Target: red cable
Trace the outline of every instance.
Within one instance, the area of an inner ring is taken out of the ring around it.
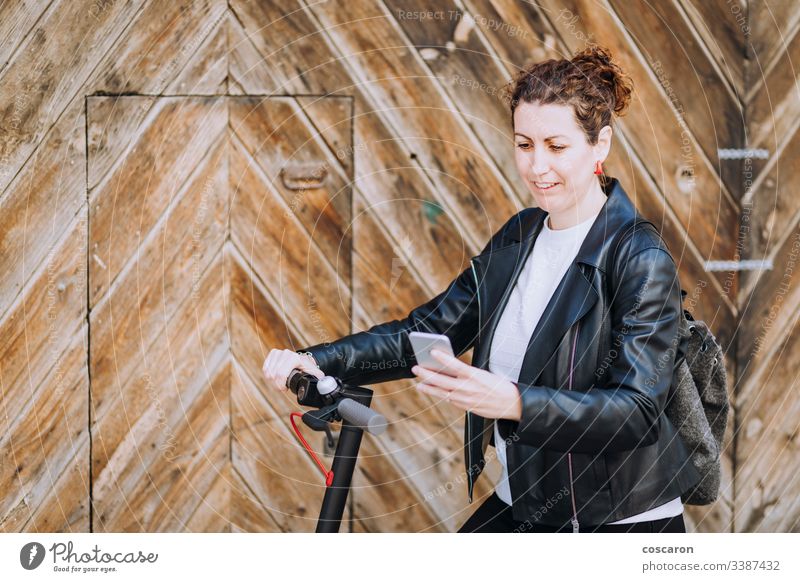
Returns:
[[[298,438],[316,462],[326,479],[326,486],[331,486],[333,479],[333,470],[326,471],[323,465],[315,453],[310,447],[305,439],[300,432],[298,427],[295,422],[294,417],[302,417],[302,413],[296,412],[290,413],[290,421],[295,432]]]

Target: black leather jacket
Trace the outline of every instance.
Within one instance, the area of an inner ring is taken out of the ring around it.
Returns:
[[[681,495],[700,480],[681,438],[664,412],[676,369],[685,354],[687,335],[682,330],[680,287],[676,267],[666,245],[651,224],[627,228],[641,218],[617,180],[612,178],[603,188],[608,198],[532,334],[517,384],[522,399],[521,421],[499,420],[498,431],[505,441],[514,519],[532,524],[588,526],[615,521],[646,511]],[[491,239],[471,263],[441,294],[411,311],[405,319],[387,322],[338,340],[298,350],[311,352],[324,372],[353,384],[368,384],[413,377],[410,369],[416,362],[407,333],[417,331],[447,334],[458,356],[474,346],[472,365],[488,370],[490,343],[506,302],[548,213],[538,208],[527,208],[511,218]],[[493,421],[468,412],[465,418],[465,460],[470,503],[475,482],[484,467],[487,445],[494,444]],[[357,362],[404,361],[408,366],[361,370]],[[617,289],[610,289],[610,258]]]

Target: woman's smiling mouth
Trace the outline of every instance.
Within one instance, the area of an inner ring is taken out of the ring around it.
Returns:
[[[533,182],[534,186],[538,189],[542,191],[546,191],[560,184],[561,183],[555,182]]]

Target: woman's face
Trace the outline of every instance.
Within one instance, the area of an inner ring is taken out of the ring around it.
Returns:
[[[577,211],[586,203],[592,204],[592,198],[602,193],[598,179],[594,172],[596,160],[604,161],[610,146],[611,128],[606,126],[601,130],[598,142],[595,146],[590,145],[585,134],[576,121],[572,107],[568,105],[521,102],[514,111],[515,162],[519,173],[538,206],[555,217],[561,217],[574,222],[575,217],[586,215]]]

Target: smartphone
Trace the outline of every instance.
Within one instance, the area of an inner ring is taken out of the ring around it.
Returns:
[[[437,349],[450,355],[454,355],[449,338],[445,335],[420,332],[411,332],[408,334],[414,351],[417,362],[420,366],[440,372],[444,371],[442,365],[430,353],[432,349]]]

